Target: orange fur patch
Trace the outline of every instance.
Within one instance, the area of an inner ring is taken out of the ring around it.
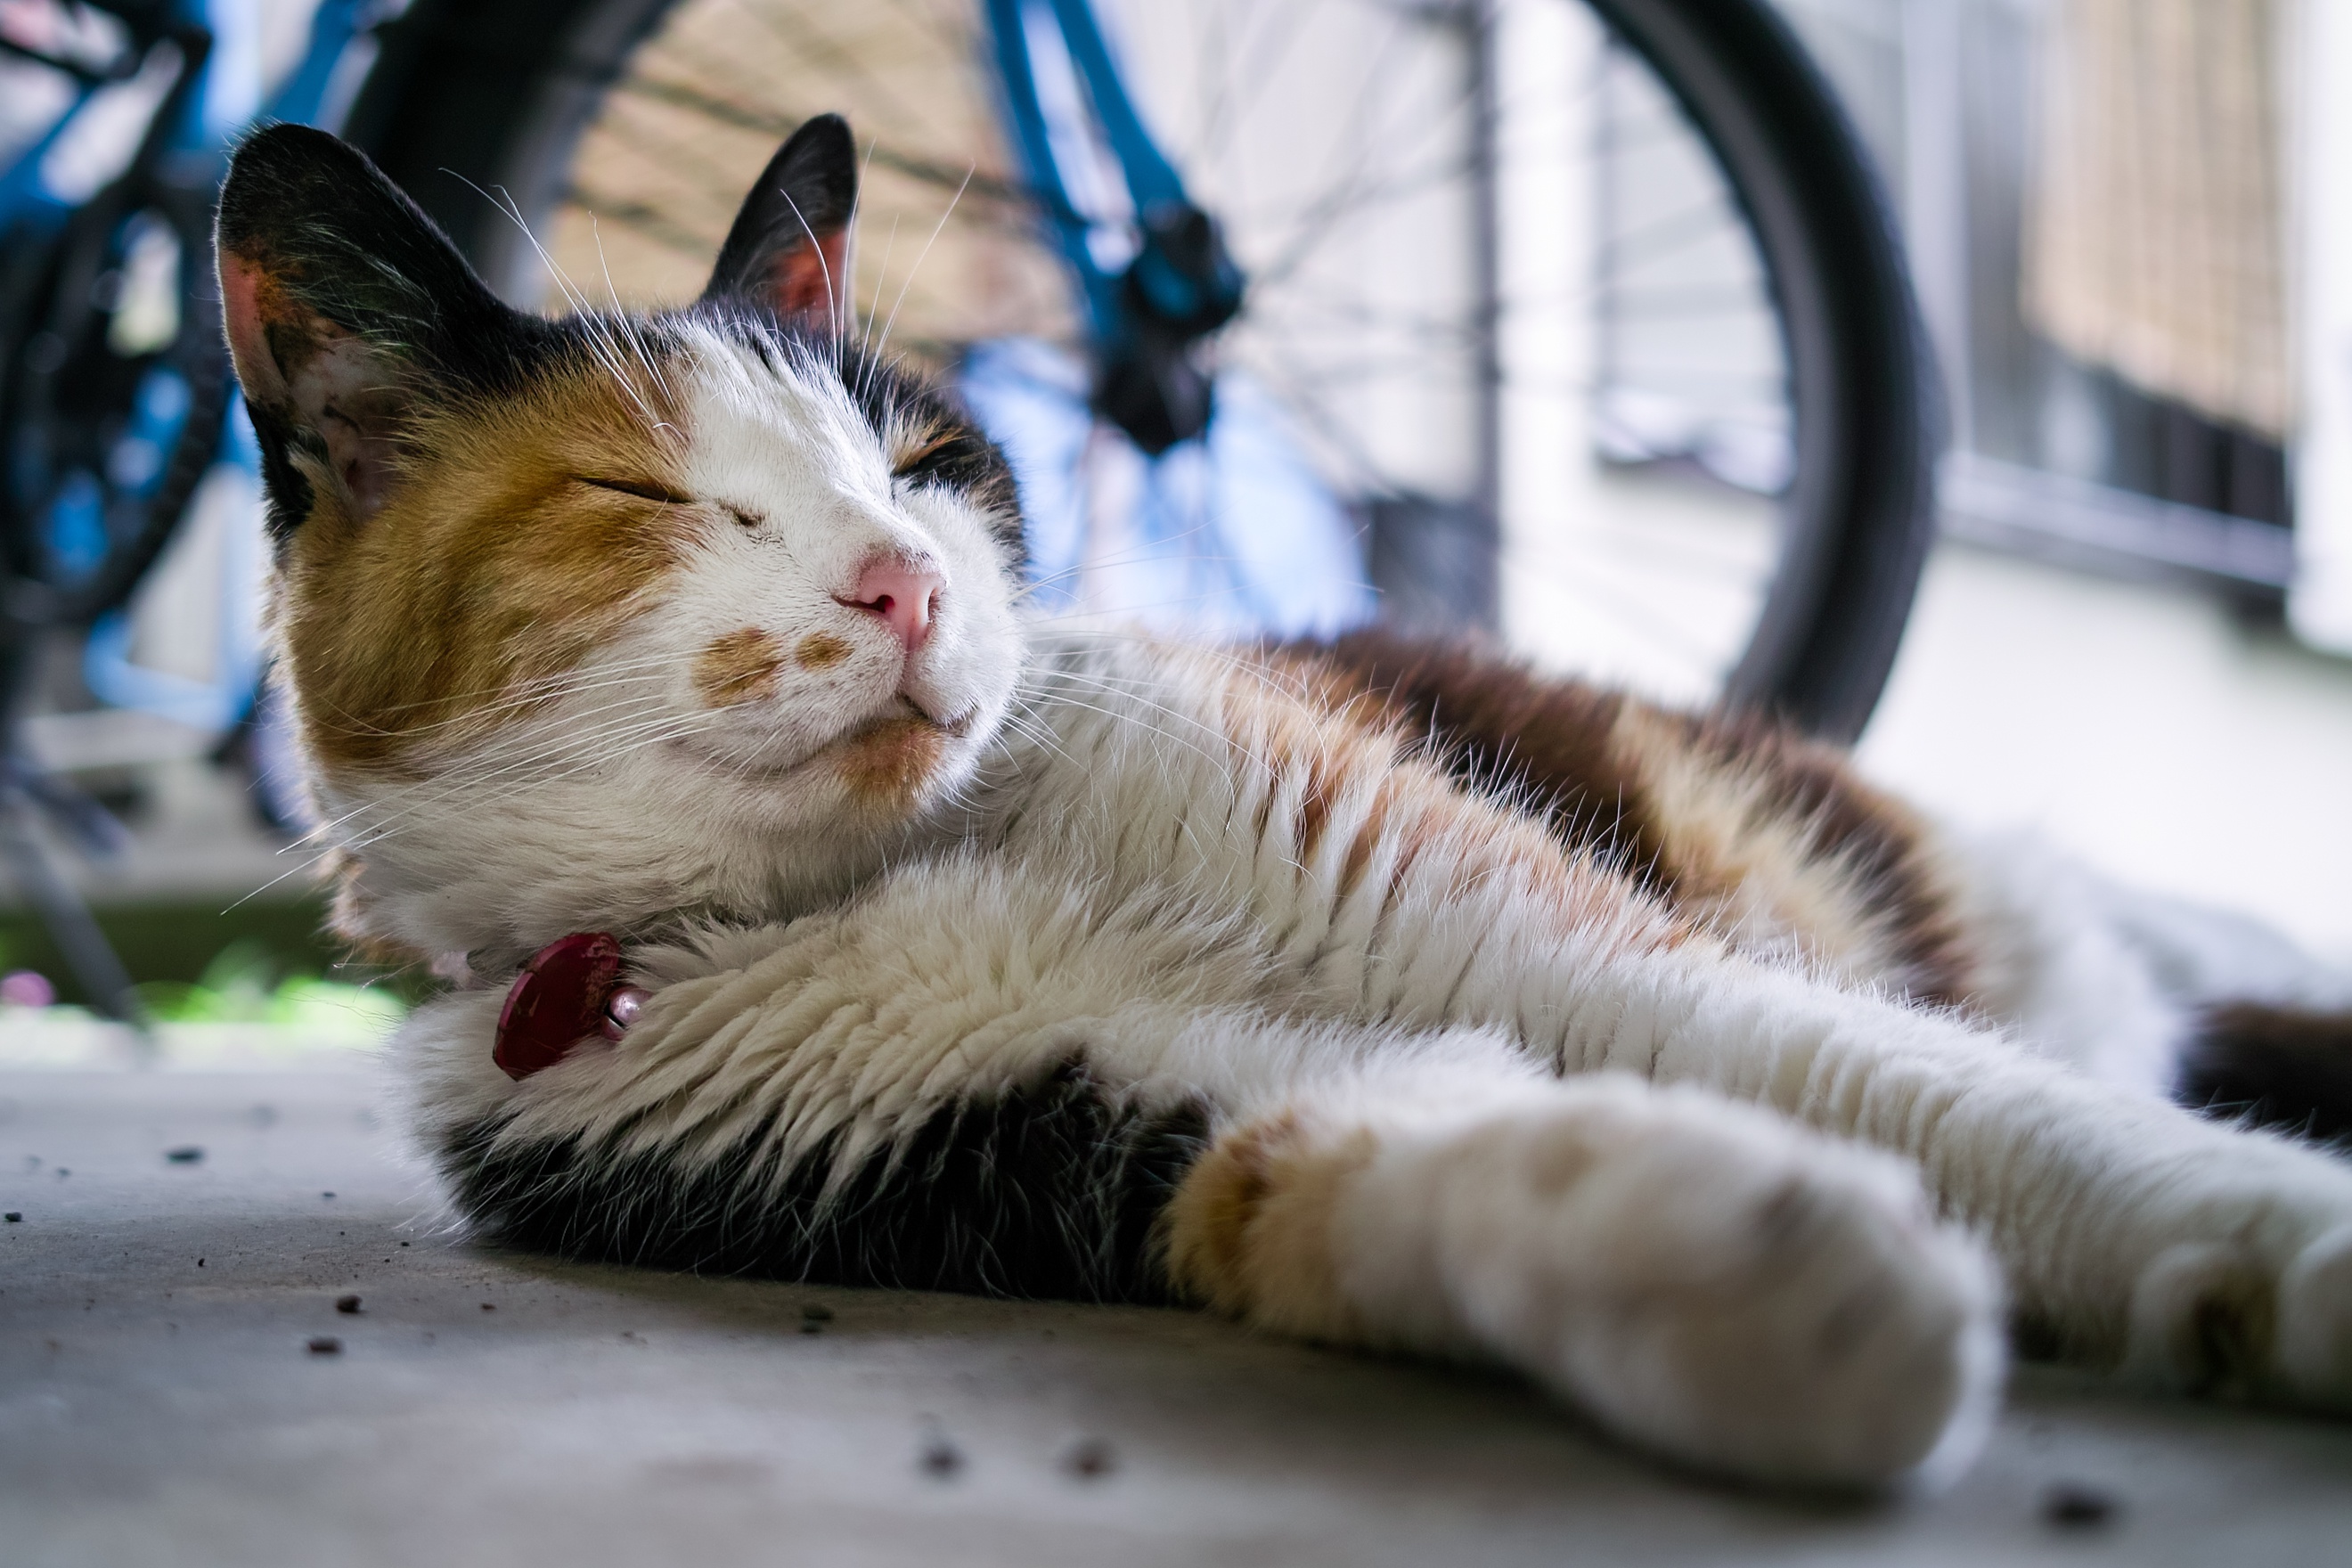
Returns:
[[[399,478],[383,509],[362,525],[346,515],[328,487],[319,486],[312,513],[292,538],[272,608],[312,752],[327,771],[397,769],[424,748],[472,739],[520,717],[636,611],[710,520],[696,509],[655,499],[678,490],[674,433],[684,417],[648,374],[626,390],[602,366],[549,377],[513,399],[428,413],[404,435]],[[616,475],[645,493],[633,494],[583,480]]]
[[[1613,931],[1632,945],[1658,948],[1690,940],[1697,931],[1612,868],[1566,849],[1537,818],[1464,790],[1428,762],[1412,754],[1379,704],[1340,691],[1295,665],[1237,666],[1221,660],[1225,731],[1238,771],[1262,768],[1273,775],[1266,808],[1287,810],[1287,848],[1303,871],[1332,878],[1340,898],[1352,898],[1371,879],[1384,909],[1415,881],[1441,898],[1464,886],[1497,881],[1517,885],[1556,916],[1562,932]],[[1259,831],[1273,834],[1277,824],[1268,819]]]
[[[904,475],[960,437],[957,427],[946,422],[919,422],[902,415],[890,422],[886,436],[888,460],[893,475]]]
[[[846,658],[852,650],[844,639],[828,633],[817,632],[804,637],[794,647],[793,658],[802,668],[813,671],[824,669]]]
[[[906,712],[882,721],[846,741],[839,767],[841,778],[853,796],[867,806],[897,815],[913,806],[936,767],[948,738],[939,726],[919,713]]]
[[[719,708],[755,700],[772,691],[784,658],[774,637],[758,627],[743,627],[712,639],[696,658],[690,678],[696,690],[709,707]]]
[[[1979,960],[1933,836],[1910,813],[1856,777],[1842,753],[1753,717],[1679,715],[1597,686],[1543,677],[1471,644],[1426,642],[1374,630],[1349,633],[1329,647],[1276,650],[1273,667],[1322,709],[1435,742],[1434,755],[1461,784],[1507,793],[1573,852],[1607,863],[1673,910],[1685,924],[1769,949],[1793,941],[1818,961],[1853,979],[1886,984],[1934,1004],[1966,1002]]]
[[[1347,1182],[1370,1163],[1377,1149],[1374,1134],[1362,1127],[1320,1137],[1286,1113],[1226,1133],[1193,1165],[1162,1215],[1160,1234],[1170,1280],[1179,1293],[1220,1311],[1288,1333],[1335,1341],[1359,1341],[1364,1327],[1339,1290],[1332,1255],[1334,1214]]]
[[[1852,779],[1843,758],[1823,748],[1769,731],[1724,745],[1684,718],[1629,701],[1620,710],[1608,742],[1617,766],[1638,784],[1649,833],[1674,880],[1676,904],[1733,940],[1766,945],[1793,935],[1815,962],[1853,981],[1885,983],[1938,1002],[1964,994],[1953,898],[1927,848],[1928,835],[1904,807]]]

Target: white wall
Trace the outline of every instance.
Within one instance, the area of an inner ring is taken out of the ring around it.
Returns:
[[[1933,559],[1891,685],[1858,753],[1865,772],[1949,820],[1983,828],[2033,827],[2119,878],[2263,917],[2320,950],[2352,961],[2352,663],[2306,652],[2277,630],[2247,630],[2209,595],[2099,580],[1961,545],[1944,544]]]
[[[2291,223],[2303,404],[2295,449],[2298,579],[2290,597],[2290,619],[2299,635],[2314,645],[2352,655],[2352,183],[2344,176],[2352,153],[2352,97],[2343,90],[2347,71],[2352,71],[2352,8],[2336,0],[2302,0],[2291,78],[2295,90],[2295,203]]]

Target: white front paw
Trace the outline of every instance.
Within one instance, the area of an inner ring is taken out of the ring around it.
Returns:
[[[2193,1241],[2170,1247],[2142,1271],[2132,1293],[2127,1352],[2127,1369],[2147,1380],[2186,1393],[2228,1398],[2261,1398],[2321,1409],[2352,1411],[2352,1222],[2327,1230],[2292,1253],[2284,1268],[2250,1244]]]
[[[1469,1321],[1629,1436],[1706,1467],[1769,1480],[1871,1486],[1956,1474],[1979,1447],[1996,1405],[2004,1361],[1996,1281],[1986,1254],[1968,1237],[1934,1221],[1915,1178],[1886,1159],[1825,1145],[1751,1113],[1688,1103],[1649,1108],[1667,1112],[1617,1146],[1565,1165],[1538,1129],[1519,1125],[1481,1151],[1496,1181],[1475,1201],[1491,1205],[1511,1185],[1516,1238],[1492,1228],[1454,1272]],[[1576,1179],[1545,1193],[1544,1173],[1573,1167]]]
[[[2275,1363],[2290,1394],[2305,1404],[2342,1411],[2352,1411],[2352,1223],[2326,1234],[2304,1248],[2280,1279]]]

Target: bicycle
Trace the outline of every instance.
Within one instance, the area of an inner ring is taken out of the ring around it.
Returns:
[[[84,671],[90,687],[225,730],[251,704],[257,664],[250,655],[209,686],[142,669],[130,660],[123,607],[152,567],[225,449],[228,466],[254,470],[222,342],[210,264],[212,204],[234,134],[256,118],[312,120],[334,110],[339,67],[378,8],[363,0],[324,0],[312,18],[310,48],[266,99],[252,48],[225,48],[204,0],[156,2],[46,10],[46,37],[0,31],[0,53],[71,83],[65,103],[0,169],[0,430],[6,433],[7,470],[0,499],[0,702],[5,702],[5,748],[0,751],[0,849],[93,1001],[113,1017],[137,1016],[127,975],[78,898],[49,864],[31,824],[44,817],[89,853],[109,853],[121,833],[108,812],[32,763],[18,730],[44,642],[63,634],[85,637]],[[44,13],[26,5],[10,19],[32,32]]]
[[[1860,732],[1888,673],[1933,528],[1930,479],[1941,436],[1933,374],[1890,211],[1839,102],[1786,23],[1760,0],[1292,0],[1154,5],[1133,0],[909,0],[851,8],[819,0],[421,0],[394,25],[349,129],[515,300],[546,296],[546,262],[517,225],[474,189],[505,191],[591,295],[612,277],[638,300],[688,298],[761,153],[809,112],[843,109],[871,140],[860,286],[897,334],[964,381],[998,380],[1006,340],[1049,340],[1071,351],[1061,366],[1016,365],[1017,414],[1054,405],[1055,443],[1024,468],[1036,552],[1062,572],[1085,564],[1082,489],[1134,489],[1143,464],[1074,427],[1087,412],[1117,423],[1120,344],[1212,342],[1283,414],[1315,477],[1368,538],[1371,581],[1408,622],[1492,625],[1508,590],[1520,624],[1615,615],[1633,642],[1646,616],[1694,647],[1683,665],[1603,666],[1679,700],[1766,709],[1834,740]],[[1496,47],[1496,33],[1543,15],[1584,25],[1596,80],[1536,82],[1619,100],[1614,229],[1591,249],[1619,265],[1592,286],[1618,304],[1605,374],[1513,363],[1525,301],[1486,256],[1545,170],[1496,173],[1513,69],[1546,47]],[[1503,583],[1504,531],[1520,511],[1500,426],[1548,374],[1596,411],[1572,438],[1598,450],[1609,502],[1636,492],[1622,524],[1583,530],[1538,595],[1519,550]],[[1442,310],[1349,297],[1347,228],[1415,224],[1451,247],[1430,267],[1472,279]],[[1230,320],[1232,280],[1207,289],[1198,308],[1143,306],[1170,241],[1146,233],[1152,205],[1213,214],[1244,302]],[[1317,57],[1349,54],[1338,110],[1370,145],[1352,191],[1346,160],[1281,119],[1290,88],[1314,89]],[[1657,388],[1695,352],[1724,383],[1711,409]],[[1256,542],[1237,528],[1215,544],[1288,593],[1311,574],[1246,558]],[[1096,550],[1090,564],[1111,579],[1181,527]],[[1431,123],[1392,137],[1361,109],[1376,100],[1427,106]],[[918,252],[954,201],[912,295],[879,272]],[[1735,532],[1683,515],[1754,497]],[[1643,207],[1645,195],[1712,184],[1682,213]],[[1423,437],[1439,426],[1468,432],[1444,454]],[[1268,164],[1315,165],[1282,189]],[[985,271],[987,286],[958,291],[941,279]],[[1119,44],[1154,69],[1123,70]],[[1166,433],[1129,428],[1143,450]]]
[[[1656,623],[1697,648],[1665,694],[1769,710],[1832,738],[1859,732],[1889,669],[1932,528],[1933,384],[1892,222],[1853,130],[1789,26],[1759,0],[1291,0],[1164,7],[1121,0],[912,0],[847,9],[819,0],[414,0],[403,9],[328,0],[268,115],[342,124],[512,299],[546,289],[543,247],[582,279],[654,300],[692,291],[750,173],[804,114],[843,108],[871,138],[865,231],[890,220],[950,253],[929,271],[887,280],[897,240],[865,247],[857,272],[878,331],[954,377],[1021,468],[1044,599],[1104,600],[1243,633],[1328,631],[1380,609],[1406,623],[1494,626],[1508,593],[1518,621]],[[218,448],[227,387],[203,268],[177,267],[178,330],[76,405],[53,394],[108,341],[123,302],[89,290],[161,231],[184,259],[202,254],[210,187],[236,119],[189,107],[221,66],[210,40],[238,0],[77,7],[120,20],[111,53],[50,59],[89,101],[175,50],[180,62],[119,175],[79,203],[26,201],[23,183],[65,130],[10,165],[0,210],[14,235],[0,317],[8,382],[0,426],[81,482],[81,501],[12,476],[4,617],[12,693],[34,638],[118,615]],[[1553,109],[1606,140],[1549,163],[1525,153]],[[1527,237],[1549,205],[1592,215],[1576,244]],[[96,443],[138,438],[167,457],[110,469]],[[63,798],[16,764],[11,800]],[[1528,564],[1563,540],[1552,582]],[[185,398],[142,394],[168,373]]]

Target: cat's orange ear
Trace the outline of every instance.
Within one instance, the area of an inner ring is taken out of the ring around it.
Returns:
[[[362,521],[379,507],[393,479],[401,431],[418,401],[508,374],[535,326],[495,298],[432,222],[363,155],[328,133],[283,124],[260,132],[237,147],[222,190],[215,241],[224,327],[262,451],[273,530],[284,534],[310,512],[317,484],[331,488],[351,521]]]
[[[859,179],[854,141],[846,121],[834,113],[807,121],[788,139],[753,185],[732,225],[703,295],[706,300],[729,299],[751,302],[789,321],[836,335],[847,326],[847,249]]]

